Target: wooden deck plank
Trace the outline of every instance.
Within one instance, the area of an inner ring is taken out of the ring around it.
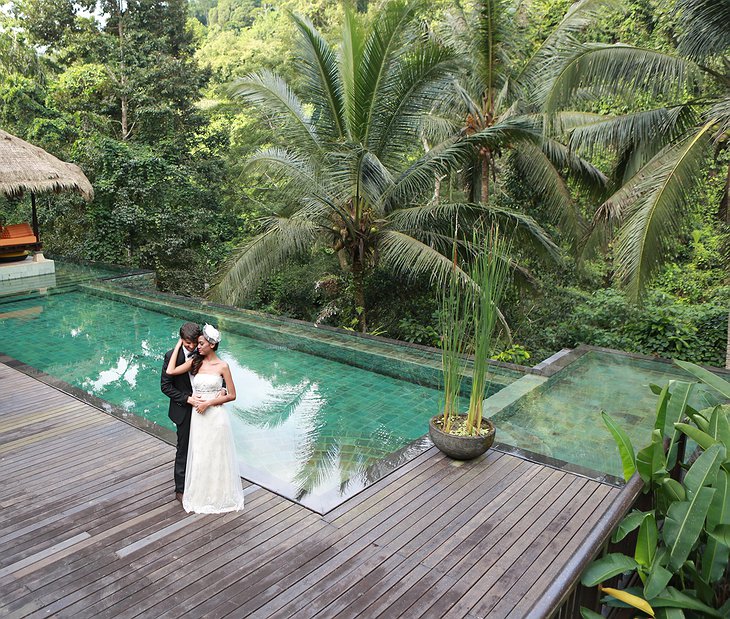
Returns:
[[[0,461],[8,481],[0,490],[0,615],[10,617],[211,617],[335,617],[384,616],[523,617],[569,561],[621,491],[616,488],[493,450],[476,462],[454,463],[432,447],[323,517],[251,484],[244,512],[214,516],[189,516],[174,501],[172,490],[174,447],[0,362],[0,393],[14,393],[13,399],[0,394]]]
[[[500,585],[499,589],[490,585],[483,576],[478,585],[488,585],[486,595],[482,596],[469,611],[477,616],[490,615],[494,617],[508,617],[527,592],[521,584],[531,577],[534,583],[548,569],[559,542],[565,545],[565,538],[570,538],[579,525],[578,518],[584,523],[589,514],[587,510],[578,516],[575,512],[571,513],[566,510],[561,510],[560,514],[547,525],[530,546],[530,553],[521,553],[519,557],[511,563],[499,578]],[[608,493],[608,488],[591,488],[587,486],[582,489],[579,497],[586,500],[585,508],[590,503],[599,505]],[[539,553],[536,558],[533,553]],[[493,579],[495,575],[489,575]]]

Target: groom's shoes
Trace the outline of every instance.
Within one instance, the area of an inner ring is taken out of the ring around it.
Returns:
[[[182,503],[183,499],[183,493],[181,492],[176,492],[175,495],[175,499],[180,502]]]

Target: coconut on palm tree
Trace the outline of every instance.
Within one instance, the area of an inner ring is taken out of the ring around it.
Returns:
[[[438,141],[451,131],[471,136],[494,130],[501,130],[509,138],[497,144],[483,141],[471,153],[461,172],[466,186],[468,201],[486,204],[494,200],[495,184],[504,192],[507,184],[498,182],[500,173],[508,169],[514,170],[561,226],[564,236],[574,242],[583,234],[584,223],[568,186],[568,177],[590,190],[602,189],[607,179],[595,166],[577,156],[558,140],[550,124],[545,122],[534,93],[537,85],[543,79],[545,62],[558,46],[601,14],[605,0],[582,0],[575,3],[558,24],[532,54],[526,55],[527,42],[521,36],[521,21],[518,14],[525,6],[510,0],[478,0],[465,9],[458,2],[446,18],[444,39],[465,61],[431,115],[433,134]],[[539,141],[525,138],[524,127],[541,136]]]
[[[455,205],[429,200],[436,179],[466,162],[476,148],[488,144],[495,149],[518,137],[525,142],[540,142],[541,136],[524,122],[510,120],[498,126],[488,127],[471,136],[451,135],[424,153],[420,141],[423,118],[442,97],[461,61],[452,50],[422,32],[416,19],[419,3],[396,0],[387,5],[367,28],[361,16],[346,10],[339,49],[333,50],[315,28],[303,18],[293,16],[299,31],[299,73],[305,85],[301,99],[283,79],[269,72],[258,72],[235,82],[233,93],[262,110],[276,128],[275,145],[252,156],[247,167],[264,174],[283,197],[286,207],[264,221],[262,232],[247,242],[233,258],[213,294],[231,304],[240,301],[260,278],[294,255],[322,243],[337,252],[341,267],[351,275],[360,330],[366,331],[365,277],[377,264],[410,276],[426,274],[436,281],[445,281],[451,269],[450,251],[454,218],[458,215],[463,229],[489,216],[508,220],[505,229],[523,228],[553,254],[557,248],[531,217],[504,209],[486,210],[483,205]]]

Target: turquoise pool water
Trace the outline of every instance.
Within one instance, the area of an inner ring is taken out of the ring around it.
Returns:
[[[497,440],[512,446],[620,477],[622,473],[619,453],[612,437],[602,421],[601,410],[608,412],[629,435],[636,450],[649,443],[655,417],[657,398],[648,387],[651,383],[663,386],[672,379],[694,382],[694,378],[679,368],[663,362],[598,351],[589,351],[539,386],[493,416],[492,420],[498,428]],[[718,396],[698,385],[690,402],[697,410],[712,406],[719,402]]]
[[[46,293],[50,291],[54,293],[68,288],[82,282],[118,276],[122,273],[121,269],[96,265],[85,265],[59,261],[54,261],[55,273],[10,280],[1,280],[0,285],[0,298],[13,295],[37,293],[39,291]]]
[[[390,454],[408,446],[426,434],[430,417],[438,412],[440,394],[438,390],[223,331],[220,355],[229,363],[239,398],[231,404],[242,475],[321,511],[368,484],[373,474],[371,467]],[[80,291],[72,291],[46,296],[34,296],[0,304],[0,328],[5,335],[2,351],[14,358],[126,410],[142,416],[163,427],[175,428],[167,416],[168,399],[160,392],[159,383],[163,354],[175,344],[181,319]]]
[[[71,385],[164,428],[175,428],[166,415],[168,401],[158,388],[163,354],[175,344],[180,323],[186,320],[217,322],[225,337],[219,354],[230,363],[239,399],[231,405],[242,476],[324,513],[427,447],[428,419],[440,410],[438,352],[324,330],[278,318],[207,306],[198,300],[174,298],[148,291],[145,278],[115,279],[112,286],[83,283],[96,279],[118,276],[118,271],[59,264],[56,287],[0,297],[0,328],[5,336],[0,351]],[[625,428],[637,448],[649,441],[657,399],[647,387],[651,383],[662,385],[671,379],[692,380],[679,369],[663,362],[592,350],[572,362],[549,379],[504,368],[496,368],[487,408],[497,428],[497,441],[503,446],[554,459],[557,466],[573,465],[591,476],[621,475],[620,459],[612,438],[600,419],[601,410],[607,411]],[[699,388],[692,403],[699,408],[716,404],[715,396]]]

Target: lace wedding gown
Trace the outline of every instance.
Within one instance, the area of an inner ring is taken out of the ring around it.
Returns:
[[[244,509],[244,498],[238,469],[233,435],[228,412],[225,406],[210,406],[202,415],[194,409],[192,413],[183,500],[183,507],[187,512],[204,513],[220,513]],[[215,398],[222,385],[222,376],[215,374],[199,373],[193,377],[192,383],[195,394],[205,399]]]

